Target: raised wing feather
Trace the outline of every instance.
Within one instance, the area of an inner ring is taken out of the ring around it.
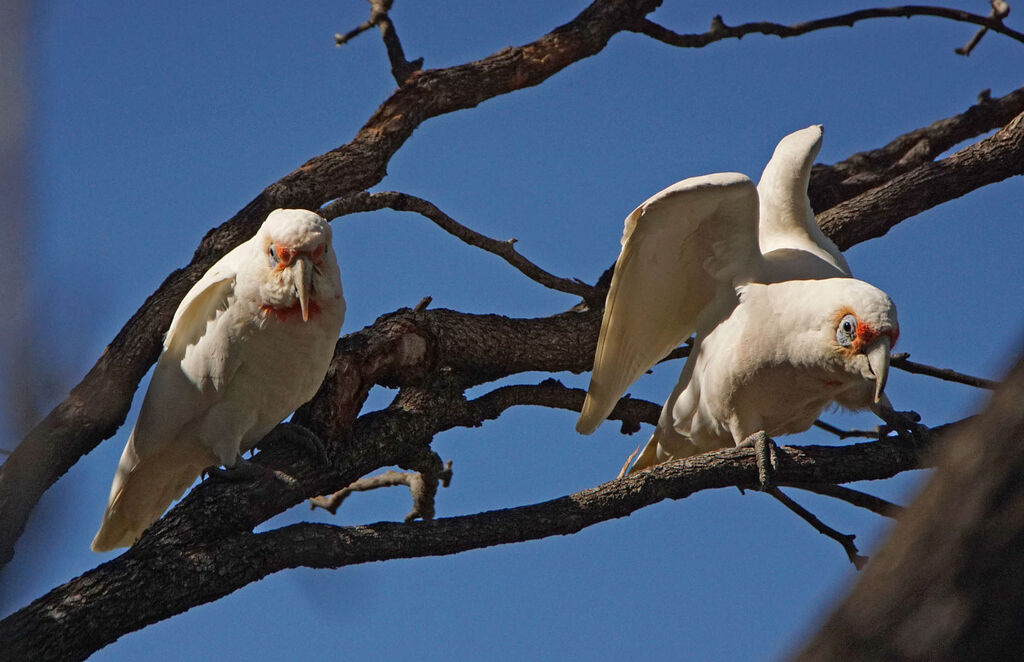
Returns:
[[[629,385],[695,331],[698,316],[713,298],[720,283],[730,286],[753,279],[762,267],[757,235],[758,202],[756,189],[748,177],[738,173],[722,173],[683,180],[651,197],[627,217],[620,256],[617,261],[605,308],[589,390],[576,428],[581,433],[590,434],[606,417]]]
[[[822,125],[813,125],[787,135],[779,142],[758,183],[760,215],[759,228],[760,248],[763,254],[777,253],[768,259],[772,264],[767,275],[768,280],[778,281],[804,277],[820,278],[850,275],[849,266],[836,245],[821,232],[816,223],[807,193],[812,165],[822,145],[823,129]]]

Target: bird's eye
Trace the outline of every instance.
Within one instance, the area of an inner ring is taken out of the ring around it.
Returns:
[[[268,251],[269,263],[272,268],[279,262],[279,258],[275,248],[273,244],[270,244]]]
[[[857,318],[851,314],[846,314],[840,321],[836,331],[836,340],[842,347],[849,347],[853,342],[856,337],[857,323]]]

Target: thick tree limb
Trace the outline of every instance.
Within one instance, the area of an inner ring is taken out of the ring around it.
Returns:
[[[573,533],[597,523],[619,517],[665,499],[681,499],[702,490],[754,483],[758,473],[752,449],[728,449],[666,464],[574,494],[540,504],[458,517],[403,524],[387,523],[356,527],[302,524],[259,534],[219,528],[219,535],[194,536],[173,527],[184,526],[183,511],[191,511],[197,520],[209,515],[229,494],[199,500],[197,492],[214,492],[205,485],[191,493],[181,505],[154,527],[161,529],[159,536],[147,533],[138,544],[119,557],[58,588],[0,622],[0,639],[10,660],[80,659],[120,636],[226,594],[271,573],[294,567],[334,568],[373,561],[455,553],[495,545]],[[918,452],[894,441],[887,440],[841,447],[783,447],[776,477],[784,482],[839,482],[886,478],[919,465]],[[235,486],[217,486],[220,493]]]
[[[889,181],[886,185],[871,189],[816,216],[819,227],[843,250],[863,241],[882,236],[898,223],[942,203],[962,196],[980,187],[1014,176],[1024,174],[1024,111],[997,133],[938,162],[928,162]]]
[[[1007,27],[995,16],[986,17],[959,10],[941,7],[917,6],[901,6],[886,8],[864,9],[837,16],[798,23],[790,26],[769,22],[754,22],[733,26],[727,26],[720,15],[715,16],[708,31],[701,34],[679,34],[645,18],[638,19],[631,29],[673,46],[691,48],[700,48],[720,40],[733,38],[738,39],[750,34],[764,34],[784,38],[800,36],[814,31],[836,27],[851,27],[858,21],[877,18],[908,18],[916,16],[930,16],[979,25],[1024,44],[1024,34]]]
[[[923,492],[907,510],[889,541],[881,548],[857,585],[796,659],[809,661],[845,659],[898,661],[923,660],[1006,660],[1019,658],[1024,646],[1024,563],[1024,407],[1024,358],[1020,359],[984,413],[952,435],[941,447],[936,471]]]
[[[960,114],[934,122],[928,126],[903,134],[882,148],[855,154],[845,160],[829,166],[818,164],[812,168],[809,196],[815,213],[820,213],[862,193],[885,183],[895,177],[925,163],[929,163],[942,153],[965,141],[1004,126],[1024,110],[1024,86],[997,99],[991,99],[987,90],[980,95],[977,103]]]

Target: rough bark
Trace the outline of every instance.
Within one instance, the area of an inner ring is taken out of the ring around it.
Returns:
[[[572,533],[666,499],[681,499],[701,490],[757,483],[757,470],[753,449],[730,449],[681,460],[567,496],[534,505],[430,521],[349,527],[303,523],[252,535],[241,521],[233,530],[197,531],[193,528],[202,517],[191,518],[187,513],[209,517],[211,508],[233,496],[222,491],[240,489],[236,486],[201,486],[125,554],[56,589],[0,623],[0,640],[10,643],[5,652],[10,660],[81,659],[122,635],[205,602],[214,600],[270,573],[293,567],[333,568],[379,560],[450,554],[484,547]],[[892,440],[839,447],[783,447],[777,479],[792,484],[881,479],[920,465],[918,451]],[[357,447],[376,445],[356,430]]]

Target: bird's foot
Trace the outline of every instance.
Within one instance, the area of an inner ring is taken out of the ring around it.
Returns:
[[[283,472],[243,459],[239,456],[232,467],[223,467],[211,466],[204,470],[203,474],[211,480],[226,482],[255,482],[264,478],[269,478],[283,482],[291,488],[297,487],[297,481]]]
[[[879,407],[876,413],[886,424],[877,427],[879,439],[885,438],[891,432],[895,432],[901,441],[915,448],[928,443],[930,432],[929,428],[921,424],[921,416],[915,411],[897,411],[889,407]]]
[[[760,491],[769,492],[774,482],[774,474],[778,467],[778,446],[763,430],[747,436],[737,447],[742,448],[753,447],[757,462]]]
[[[269,444],[280,443],[289,444],[305,452],[322,465],[329,465],[330,461],[324,445],[317,435],[299,423],[286,422],[278,425],[259,442],[256,446],[263,446]]]

